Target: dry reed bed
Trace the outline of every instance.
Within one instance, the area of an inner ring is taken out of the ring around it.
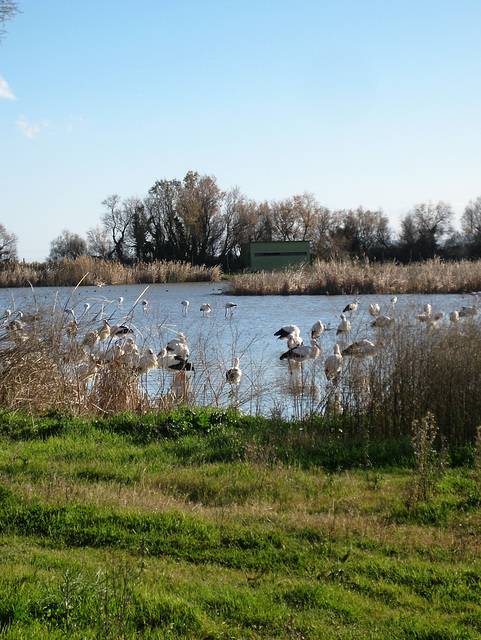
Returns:
[[[95,286],[100,284],[113,285],[212,281],[217,282],[221,280],[222,274],[220,267],[193,266],[181,261],[170,262],[162,260],[151,263],[137,263],[131,266],[127,266],[114,261],[108,261],[83,256],[72,260],[65,260],[55,263],[37,263],[33,264],[13,263],[4,265],[0,271],[0,287],[51,286],[75,286],[80,282],[86,286]]]
[[[377,264],[366,261],[338,261],[316,262],[308,268],[286,270],[275,272],[246,273],[235,277],[229,282],[229,293],[235,295],[324,295],[381,294],[435,294],[462,293],[481,290],[481,261],[444,262],[437,258],[426,262],[403,265],[392,263]]]

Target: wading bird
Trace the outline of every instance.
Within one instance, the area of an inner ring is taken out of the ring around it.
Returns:
[[[274,333],[274,336],[276,336],[280,339],[288,339],[291,334],[300,335],[300,330],[298,326],[293,324],[289,324],[291,325],[286,325]]]
[[[372,327],[377,328],[383,328],[388,327],[393,325],[395,321],[394,318],[392,318],[386,315],[380,315],[374,320],[370,323]]]
[[[336,343],[333,348],[334,353],[326,358],[325,363],[324,361],[325,374],[328,380],[331,381],[336,382],[342,369],[343,359],[340,348],[339,344]]]
[[[182,307],[182,311],[184,315],[188,315],[188,310],[189,304],[190,304],[188,300],[183,300],[181,303]]]
[[[350,332],[351,326],[350,322],[343,313],[340,317],[341,321],[337,328],[336,335],[346,335]]]
[[[237,304],[233,302],[227,302],[225,305],[225,317],[228,317],[228,315],[233,316],[233,311],[236,306],[237,308]]]
[[[359,304],[359,300],[356,298],[354,302],[350,303],[343,309],[343,313],[349,313],[350,318],[351,317],[353,312],[357,311]]]
[[[380,305],[376,303],[372,303],[374,304],[370,304],[369,311],[370,315],[374,317],[378,317],[380,314],[381,308],[380,310]]]
[[[240,358],[236,357],[234,361],[234,366],[228,370],[227,369],[226,375],[226,379],[229,384],[239,385],[242,376],[242,371],[239,366],[240,362]]]
[[[322,320],[317,320],[311,328],[311,338],[315,338],[316,339],[320,337],[324,330],[324,327],[321,321]]]
[[[342,356],[365,357],[373,357],[377,352],[378,348],[375,344],[368,340],[363,339],[355,342],[349,345],[342,350]]]
[[[211,305],[208,303],[203,303],[200,308],[200,310],[202,313],[203,317],[204,317],[210,313],[212,309]]]

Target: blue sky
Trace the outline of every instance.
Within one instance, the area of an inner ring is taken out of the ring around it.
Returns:
[[[419,202],[450,202],[458,214],[481,193],[481,3],[477,0],[430,1],[292,0],[81,0],[17,0],[22,12],[11,22],[0,50],[0,223],[18,236],[19,257],[29,262],[47,258],[51,242],[65,229],[85,237],[87,229],[99,225],[105,197],[114,194],[144,197],[157,179],[182,179],[189,170],[215,176],[222,190],[238,186],[247,196],[259,202],[311,191],[322,205],[334,209],[357,207],[381,208],[396,230],[399,217]]]

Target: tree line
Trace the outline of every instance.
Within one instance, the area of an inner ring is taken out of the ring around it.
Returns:
[[[122,198],[116,194],[108,196],[102,203],[103,211],[99,225],[88,230],[85,238],[66,230],[51,242],[48,262],[85,255],[127,264],[160,260],[179,260],[195,265],[221,265],[227,272],[243,268],[241,251],[244,244],[254,241],[310,241],[312,255],[320,259],[363,257],[378,261],[395,260],[401,263],[424,260],[439,256],[445,259],[481,258],[481,197],[468,203],[461,217],[461,232],[453,228],[454,212],[450,204],[444,202],[416,204],[401,220],[400,231],[395,235],[383,210],[371,210],[360,206],[355,209],[331,210],[318,202],[311,192],[279,200],[256,202],[234,187],[225,192],[220,188],[215,177],[189,171],[183,180],[160,180],[153,185],[145,197]],[[3,260],[16,257],[16,238],[0,227],[0,255]]]

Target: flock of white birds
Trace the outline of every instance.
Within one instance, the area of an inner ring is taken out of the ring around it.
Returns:
[[[150,371],[157,368],[164,369],[174,374],[185,377],[186,372],[194,372],[194,366],[189,360],[190,352],[185,335],[179,332],[157,354],[150,348],[138,348],[133,329],[125,324],[110,324],[109,320],[104,319],[98,328],[89,330],[79,338],[79,323],[72,308],[65,310],[71,316],[65,326],[65,332],[69,341],[80,347],[80,357],[76,364],[75,377],[84,384],[90,382],[107,362],[122,362],[140,376],[147,376]],[[364,339],[349,343],[351,323],[359,308],[360,302],[357,298],[352,302],[347,304],[340,315],[340,321],[336,329],[336,341],[332,353],[324,359],[324,371],[327,381],[334,388],[338,381],[345,357],[375,357],[379,346],[370,340]],[[335,330],[318,319],[311,327],[309,344],[305,344],[298,326],[294,324],[285,325],[273,334],[279,339],[286,341],[287,350],[280,355],[280,360],[287,362],[290,375],[299,372],[303,377],[303,364],[307,361],[316,359],[324,352],[320,342],[323,332]],[[389,313],[382,313],[378,303],[371,303],[368,310],[371,317],[370,325],[377,331],[390,327],[395,323],[396,295],[390,299]],[[5,331],[16,341],[26,339],[25,324],[31,320],[19,311],[13,314],[8,308],[3,315]],[[419,322],[432,329],[437,329],[439,320],[446,315],[441,311],[434,314],[429,302],[416,317]],[[479,316],[479,307],[475,304],[451,311],[448,315],[449,321],[456,324],[463,318]],[[239,385],[243,375],[240,366],[240,357],[235,357],[232,367],[225,371],[225,380],[231,385]],[[234,301],[224,304],[225,318],[232,317],[237,305]],[[206,301],[200,305],[200,313],[207,318],[212,311],[212,306]],[[181,300],[182,315],[189,315],[189,300]],[[144,314],[148,314],[148,300],[142,300],[141,305]],[[88,313],[90,305],[85,302],[83,315]],[[123,298],[119,297],[117,307],[122,308]],[[476,301],[481,294],[475,293]]]

